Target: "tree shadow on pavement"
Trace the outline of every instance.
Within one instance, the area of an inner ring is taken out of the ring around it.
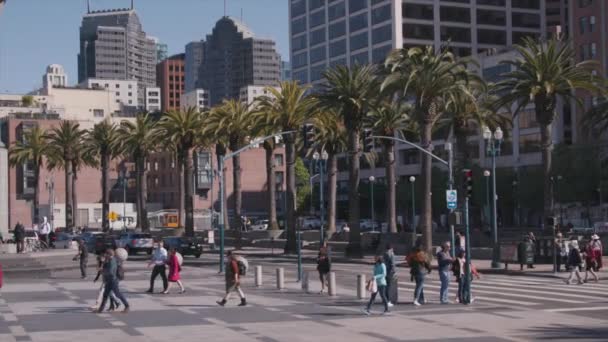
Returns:
[[[572,340],[595,339],[602,341],[606,341],[608,338],[608,327],[578,327],[570,325],[560,324],[555,324],[545,327],[535,327],[526,330],[533,334],[535,340],[548,340],[557,339]]]

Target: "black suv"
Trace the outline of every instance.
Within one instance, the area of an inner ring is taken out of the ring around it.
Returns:
[[[163,244],[165,249],[175,248],[178,252],[184,256],[187,255],[192,255],[199,259],[203,251],[203,247],[201,242],[199,239],[190,237],[168,237],[163,239]]]

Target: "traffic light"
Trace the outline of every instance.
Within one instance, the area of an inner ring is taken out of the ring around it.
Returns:
[[[303,129],[303,134],[304,148],[308,148],[312,147],[314,140],[315,133],[315,129],[313,124],[304,124]]]
[[[465,179],[464,178],[465,183],[466,197],[471,198],[473,194],[473,174],[472,170],[468,169],[464,169],[463,171]]]
[[[364,129],[363,134],[363,148],[364,152],[370,152],[374,150],[374,141],[372,137],[373,133],[371,129]]]

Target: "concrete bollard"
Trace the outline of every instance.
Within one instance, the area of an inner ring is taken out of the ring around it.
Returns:
[[[329,275],[329,281],[328,292],[329,296],[336,296],[336,283],[335,272],[330,272]]]
[[[277,289],[281,290],[282,289],[284,288],[284,268],[277,268],[276,271],[276,283]]]
[[[306,292],[307,294],[309,291],[309,282],[310,272],[304,270],[301,285],[302,290]]]
[[[366,275],[364,274],[358,274],[357,277],[357,298],[360,299],[365,299],[366,297],[367,290],[366,289]]]
[[[260,287],[263,285],[262,270],[262,266],[259,265],[255,267],[255,283],[256,287]]]

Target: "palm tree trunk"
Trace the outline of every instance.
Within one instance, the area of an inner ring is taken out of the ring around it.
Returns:
[[[223,198],[218,197],[220,201],[223,201],[223,207],[225,208],[223,212],[224,226],[225,231],[230,229],[230,224],[228,219],[227,200],[227,195],[225,190]],[[216,146],[216,152],[215,150],[217,161],[217,166],[221,165],[221,160],[226,153],[226,149],[224,145],[219,142]],[[226,169],[225,164],[223,170],[218,170],[218,172],[221,172],[224,180],[224,184],[222,186],[226,187]]]
[[[287,239],[284,251],[287,253],[291,253],[296,252],[296,216],[295,218],[296,210],[296,183],[295,172],[296,154],[294,137],[290,135],[285,137],[286,161],[286,182],[287,196],[286,211]]]
[[[33,211],[33,223],[38,223],[40,220],[39,215],[39,203],[40,199],[39,198],[40,194],[39,187],[40,167],[40,163],[38,163],[38,164],[34,166],[34,188]],[[49,214],[49,221],[51,218],[53,213],[51,211]]]
[[[431,176],[432,169],[431,158],[427,153],[422,153],[421,162],[422,194],[422,198],[419,227],[421,226],[424,236],[424,249],[431,253],[432,245],[432,215],[431,192],[431,187],[432,183]],[[432,137],[432,122],[423,121],[422,128],[421,145],[427,149],[430,145]]]
[[[137,157],[135,158],[136,186],[136,203],[137,223],[137,227],[142,227],[143,223],[142,222],[143,215],[142,210],[142,198],[141,194],[142,190],[142,172],[140,171],[140,167],[139,158]]]
[[[236,154],[233,158],[233,183],[234,211],[235,215],[234,219],[236,223],[236,226],[242,228],[242,224],[241,220],[242,214],[242,194],[241,171],[241,160],[240,155]],[[232,151],[236,151],[233,148]]]
[[[184,182],[185,162],[184,158],[179,151],[176,157],[176,170],[178,185],[178,227],[184,227],[185,219],[185,191],[184,193],[185,186]]]
[[[109,231],[110,227],[109,222],[109,186],[109,175],[108,177],[109,169],[109,164],[110,158],[107,153],[101,153],[101,172],[102,180],[101,178],[102,186],[102,230],[105,232]]]
[[[553,215],[553,188],[551,179],[552,173],[552,150],[553,146],[552,139],[552,122],[547,124],[540,124],[541,136],[541,149],[543,169],[544,184],[543,217],[543,221],[545,217]]]
[[[274,157],[274,144],[269,143],[265,143],[264,146],[266,154],[267,189],[268,212],[269,216],[269,225],[268,229],[273,230],[278,230],[277,212],[276,203],[276,179]]]
[[[65,164],[65,203],[66,207],[65,213],[66,229],[69,231],[74,229],[74,213],[72,191],[73,193],[73,177],[72,162],[66,159]]]
[[[348,138],[350,163],[349,168],[349,221],[350,231],[349,244],[347,247],[347,255],[354,257],[363,257],[361,242],[360,227],[360,198],[359,194],[360,172],[360,151],[359,130],[355,129],[351,129]]]
[[[394,141],[389,141],[385,143],[385,154],[386,163],[385,167],[386,171],[387,189],[387,193],[388,217],[387,223],[388,223],[389,232],[393,233],[397,233],[396,206],[396,185],[394,145]]]
[[[192,154],[189,148],[188,150],[182,152],[182,157],[185,157],[184,161],[184,192],[185,224],[185,228],[186,236],[194,236],[194,212],[193,203],[193,171]]]
[[[71,166],[73,170],[72,185],[72,199],[73,215],[73,219],[74,225],[75,227],[79,223],[78,219],[79,215],[78,210],[77,184],[78,176],[78,169],[76,165]]]
[[[136,165],[138,182],[138,208],[140,212],[138,214],[138,219],[139,225],[142,231],[147,232],[149,231],[149,225],[148,223],[146,206],[147,202],[147,174],[146,161],[145,157],[138,157],[136,161]]]
[[[328,185],[329,189],[328,218],[328,223],[327,238],[330,239],[332,235],[336,232],[336,220],[337,192],[337,177],[338,173],[337,164],[337,155],[330,152],[328,160]]]

